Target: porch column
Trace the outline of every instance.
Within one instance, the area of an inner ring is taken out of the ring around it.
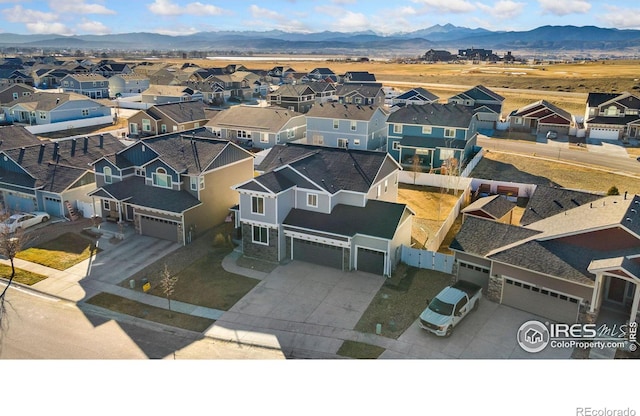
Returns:
[[[592,292],[592,297],[589,311],[590,313],[594,313],[596,308],[597,303],[600,293],[602,285],[603,276],[601,272],[597,272],[596,276],[593,293]]]
[[[637,320],[637,315],[639,307],[640,299],[640,285],[636,282],[634,282],[636,287],[635,290],[634,297],[631,310],[630,318],[630,322],[633,322]]]
[[[118,213],[119,223],[122,222],[122,202],[118,201],[117,200],[118,209]]]

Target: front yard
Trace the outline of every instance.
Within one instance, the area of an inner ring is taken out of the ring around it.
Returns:
[[[30,286],[35,284],[47,278],[48,277],[39,274],[24,270],[16,268],[15,271],[14,282]],[[8,281],[11,275],[11,266],[2,264],[0,264],[0,277]]]
[[[51,240],[38,244],[17,253],[16,258],[36,263],[59,270],[65,270],[79,263],[100,251],[92,240],[88,239],[77,233],[71,232],[67,232]]]

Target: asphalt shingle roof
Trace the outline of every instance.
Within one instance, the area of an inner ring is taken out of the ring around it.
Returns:
[[[521,219],[520,224],[525,226],[545,218],[547,218],[562,212],[600,199],[602,196],[585,192],[538,185],[530,198],[525,211]]]
[[[179,123],[185,123],[193,121],[197,121],[206,120],[205,110],[206,106],[202,101],[189,101],[187,102],[173,103],[157,105],[150,107],[146,112],[158,119],[162,118],[161,114]]]
[[[39,145],[42,141],[22,126],[11,125],[13,126],[0,126],[0,150],[4,150],[14,148],[38,144]]]
[[[373,116],[380,107],[369,105],[344,104],[336,103],[331,103],[317,103],[313,105],[306,115],[308,117],[312,117],[338,119],[354,120],[367,121],[371,120]]]
[[[507,224],[500,223],[487,219],[471,216],[467,216],[460,230],[450,245],[450,249],[462,251],[472,254],[484,256],[494,250],[536,235],[541,232]]]
[[[477,210],[481,210],[492,216],[494,218],[498,219],[504,216],[516,206],[516,204],[510,201],[503,195],[494,195],[491,196],[480,198],[463,209],[463,212],[471,212]]]
[[[401,108],[390,115],[387,121],[390,123],[396,123],[437,126],[444,126],[460,128],[469,128],[471,121],[474,116],[473,110],[468,107],[451,103],[444,104],[438,103],[429,103],[422,105],[408,105]]]
[[[214,119],[207,123],[208,126],[214,126],[249,129],[268,132],[277,132],[281,130],[286,123],[290,121],[293,117],[299,116],[302,114],[279,107],[264,107],[242,106],[234,106],[234,107],[224,110],[217,114]]]

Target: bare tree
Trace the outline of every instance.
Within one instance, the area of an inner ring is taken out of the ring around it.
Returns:
[[[420,162],[420,157],[416,154],[415,154],[412,159],[411,172],[412,170],[413,179],[413,183],[415,186],[418,175],[418,174],[422,172],[422,168]]]
[[[0,330],[2,329],[5,322],[4,317],[6,310],[6,296],[9,288],[14,280],[15,272],[14,258],[26,243],[26,238],[22,228],[17,228],[13,233],[8,226],[3,226],[4,221],[9,217],[9,213],[4,213],[6,211],[0,210],[3,212],[0,216],[0,244],[0,256],[10,261],[11,269],[11,274],[0,295]]]
[[[178,280],[178,276],[172,276],[168,268],[167,264],[164,264],[164,268],[161,273],[161,277],[160,284],[164,294],[167,297],[170,315],[171,318],[171,297],[175,291],[175,287]]]

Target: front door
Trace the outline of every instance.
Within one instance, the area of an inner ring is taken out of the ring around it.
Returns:
[[[614,302],[620,304],[624,304],[624,296],[628,282],[625,280],[613,277],[609,277],[608,282],[606,294],[606,299],[611,302]]]

